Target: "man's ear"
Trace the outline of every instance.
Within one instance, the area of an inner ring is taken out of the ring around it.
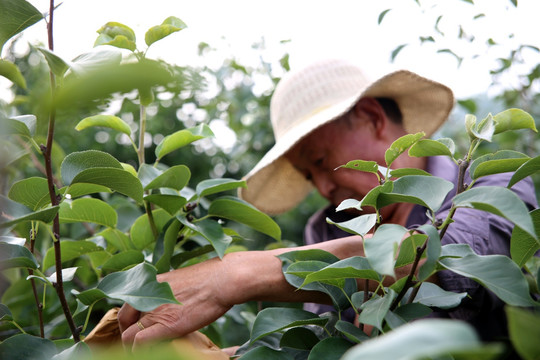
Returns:
[[[383,136],[383,134],[387,127],[389,120],[380,104],[375,98],[371,97],[363,97],[358,101],[353,110],[355,116],[367,125],[373,129],[375,136],[379,137]]]

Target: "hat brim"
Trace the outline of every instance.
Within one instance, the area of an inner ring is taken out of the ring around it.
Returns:
[[[403,127],[409,133],[424,131],[427,137],[431,136],[445,121],[454,105],[453,93],[448,87],[405,70],[400,70],[384,76],[364,89],[359,89],[358,94],[331,106],[317,111],[311,114],[297,126],[288,130],[265,155],[253,169],[244,178],[248,187],[239,189],[239,197],[247,201],[263,212],[272,215],[283,213],[295,207],[313,189],[313,185],[299,172],[292,165],[283,155],[303,138],[319,127],[338,118],[354,106],[362,97],[383,97],[392,98],[398,105],[403,116]]]

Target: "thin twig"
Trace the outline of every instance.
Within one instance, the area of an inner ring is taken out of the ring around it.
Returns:
[[[38,315],[40,331],[40,337],[44,339],[44,327],[42,309],[43,311],[43,305],[40,301],[38,295],[36,286],[34,278],[30,278],[31,285],[36,304]],[[33,226],[30,233],[30,252],[34,255],[35,243],[35,232]],[[29,274],[31,277],[34,273],[33,269],[28,269]]]

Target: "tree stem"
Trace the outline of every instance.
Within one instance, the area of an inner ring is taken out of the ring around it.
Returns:
[[[40,337],[44,339],[44,327],[42,309],[43,311],[43,305],[40,301],[38,295],[34,278],[30,279],[32,289],[36,304],[40,329]],[[34,255],[35,243],[35,231],[33,225],[30,234],[30,252]],[[31,277],[35,272],[31,269],[27,269],[29,274]]]

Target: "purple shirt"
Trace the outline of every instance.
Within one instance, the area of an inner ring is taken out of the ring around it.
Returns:
[[[467,321],[473,325],[483,339],[490,340],[507,333],[506,321],[502,301],[475,281],[447,270],[438,272],[438,277],[441,287],[448,291],[469,293],[469,297],[464,299],[458,308],[447,310],[435,310],[432,316],[453,318]],[[500,254],[510,256],[510,240],[513,226],[511,222],[499,216],[474,209],[458,208],[453,217],[454,221],[448,228],[441,245],[452,244],[468,244],[478,255]],[[304,239],[306,244],[312,244],[347,236],[351,234],[325,222],[327,217],[337,222],[348,220],[350,216],[344,212],[336,212],[334,207],[330,206],[315,213],[309,220],[305,230]],[[442,156],[428,158],[426,170],[433,175],[454,183],[455,187],[448,195],[435,216],[439,219],[445,219],[452,204],[452,199],[455,194],[457,181],[457,167],[451,159]],[[530,211],[538,206],[532,181],[528,178],[517,183],[511,189],[526,203]],[[474,186],[506,186],[511,178],[512,172],[478,178]],[[407,227],[428,223],[425,207],[415,205],[407,220]],[[334,310],[333,306],[310,303],[306,303],[304,308],[309,311],[320,313]],[[351,308],[342,314],[344,319],[352,321],[355,314]],[[471,183],[468,173],[464,182]]]

